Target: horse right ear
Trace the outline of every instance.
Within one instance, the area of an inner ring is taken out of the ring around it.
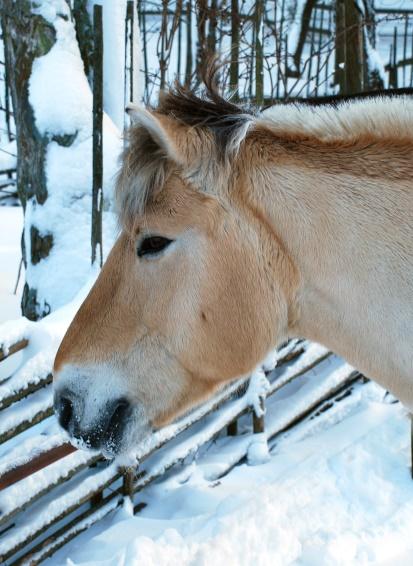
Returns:
[[[155,144],[159,148],[166,158],[180,165],[184,165],[185,160],[179,148],[178,137],[179,133],[182,128],[176,121],[164,116],[156,115],[143,107],[135,104],[129,104],[126,108],[127,113],[130,117],[133,126],[138,126],[145,130]]]

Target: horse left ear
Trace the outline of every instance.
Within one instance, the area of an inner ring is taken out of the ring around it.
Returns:
[[[144,129],[153,141],[167,158],[178,164],[183,165],[185,160],[179,148],[179,134],[182,126],[174,120],[165,116],[159,116],[141,106],[131,103],[126,107],[126,111],[131,119],[132,125],[137,125]]]

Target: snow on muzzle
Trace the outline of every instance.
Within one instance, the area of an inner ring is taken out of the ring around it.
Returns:
[[[110,458],[129,450],[133,444],[139,441],[148,428],[141,404],[131,401],[123,390],[113,385],[113,379],[109,388],[101,375],[98,380],[95,372],[86,371],[84,375],[80,370],[68,371],[66,367],[62,374],[55,377],[54,396],[54,404],[55,412],[61,427],[68,432],[72,444],[81,449],[89,449],[101,451],[103,455]]]

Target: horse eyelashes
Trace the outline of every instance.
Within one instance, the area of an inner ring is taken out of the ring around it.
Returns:
[[[173,241],[167,238],[160,236],[153,236],[144,239],[139,246],[137,252],[138,257],[142,257],[146,256],[155,255],[159,253],[168,247]]]

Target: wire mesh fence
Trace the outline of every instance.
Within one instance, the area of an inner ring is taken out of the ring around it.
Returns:
[[[187,84],[198,84],[205,64],[210,56],[218,54],[228,62],[222,77],[224,85],[240,98],[268,104],[277,99],[300,98],[350,93],[364,90],[413,86],[412,65],[413,35],[413,9],[391,8],[373,9],[369,2],[317,1],[260,0],[255,2],[244,0],[165,0],[160,1],[139,0],[138,9],[142,48],[142,71],[143,97],[146,102],[155,100],[159,91],[175,79]]]
[[[160,90],[177,79],[187,85],[198,85],[207,61],[212,55],[219,55],[224,62],[222,81],[227,90],[240,99],[268,105],[276,100],[325,96],[331,94],[348,94],[358,91],[387,88],[413,87],[413,4],[410,0],[396,3],[396,7],[375,7],[370,0],[347,1],[342,0],[196,0],[138,0],[127,2],[125,66],[125,100],[133,99],[135,88],[140,92],[145,103],[156,102]],[[11,140],[15,137],[10,93],[7,84],[7,72],[0,38],[0,141]],[[131,23],[134,17],[138,18],[140,33],[140,77],[132,77],[133,57]]]

